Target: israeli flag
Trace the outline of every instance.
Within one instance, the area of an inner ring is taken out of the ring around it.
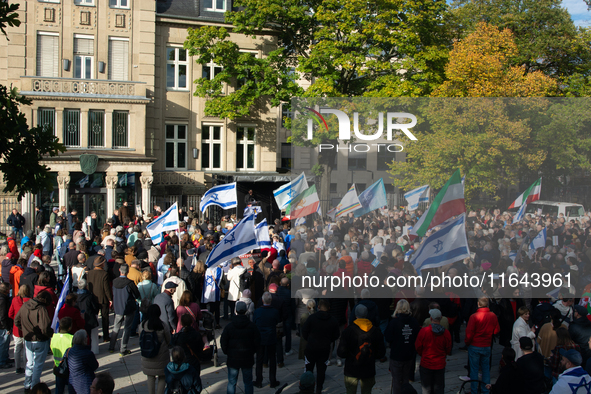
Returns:
[[[275,200],[276,200],[278,207],[282,210],[286,209],[293,199],[305,190],[309,188],[304,172],[302,174],[287,184],[273,191]]]
[[[512,223],[513,224],[514,224],[522,220],[524,216],[526,206],[528,205],[523,203],[514,217]]]
[[[165,212],[154,221],[147,226],[146,228],[149,233],[153,243],[156,245],[162,242],[163,238],[162,233],[168,231],[177,230],[179,226],[179,222],[177,202],[175,202],[172,206],[168,208]]]
[[[237,207],[237,196],[236,183],[231,183],[213,187],[206,192],[203,196],[200,203],[200,209],[202,214],[208,206],[213,205],[217,205],[225,210]]]
[[[213,249],[210,253],[205,264],[207,267],[212,268],[235,257],[245,254],[254,249],[258,249],[258,246],[254,223],[255,219],[254,215],[249,215],[241,220],[233,229],[229,231],[226,235]]]
[[[463,213],[454,219],[451,219],[439,226],[440,229],[428,237],[411,257],[411,263],[419,273],[423,269],[440,267],[470,257],[470,253],[465,230],[465,220],[466,214]]]
[[[204,278],[204,284],[202,294],[201,303],[205,303],[214,302],[220,301],[220,283],[223,276],[223,269],[220,267],[213,268],[208,268],[205,273]]]
[[[262,212],[262,210],[261,206],[248,206],[244,209],[244,213],[243,216],[245,217],[250,215],[254,215],[256,217],[257,214]]]
[[[534,237],[529,246],[530,253],[533,255],[533,251],[534,252],[539,248],[545,248],[546,246],[546,240],[547,236],[546,227],[545,227]],[[527,204],[522,204],[525,205]]]
[[[68,273],[59,297],[58,302],[56,306],[55,312],[52,320],[51,327],[55,333],[59,332],[59,324],[58,313],[61,309],[65,303],[66,298],[69,293],[70,283],[70,274]]]
[[[407,201],[409,205],[408,206],[409,211],[417,210],[420,202],[429,202],[430,192],[429,184],[424,186],[420,187],[410,191],[405,194],[404,197]]]
[[[295,226],[300,226],[305,224],[306,222],[306,221],[305,217],[300,217],[302,218],[297,218],[295,222]],[[320,205],[319,208],[320,210]]]
[[[255,231],[258,245],[261,249],[266,248],[271,248],[271,243],[269,235],[269,231],[267,221],[265,217],[255,228]]]

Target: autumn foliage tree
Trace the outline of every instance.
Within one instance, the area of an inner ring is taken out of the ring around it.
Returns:
[[[495,26],[482,22],[476,26],[476,30],[464,39],[455,43],[454,47],[449,56],[450,60],[445,70],[446,80],[432,95],[440,97],[536,97],[551,96],[556,93],[557,82],[540,71],[526,72],[525,67],[514,65],[514,60],[520,54],[512,33],[507,29],[500,30]]]

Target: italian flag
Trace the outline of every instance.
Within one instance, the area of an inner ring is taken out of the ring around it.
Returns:
[[[309,188],[305,190],[294,199],[293,199],[288,208],[290,212],[287,212],[291,220],[309,215],[318,211],[319,209],[319,200],[315,185],[314,185]]]
[[[536,201],[540,199],[541,187],[541,178],[535,182],[510,205],[508,209],[514,208],[518,208],[524,203],[528,204],[531,202]]]
[[[436,196],[428,210],[423,214],[417,223],[413,226],[412,235],[424,236],[428,230],[438,225],[455,216],[466,212],[464,196],[464,187],[460,173],[458,169],[447,182]]]

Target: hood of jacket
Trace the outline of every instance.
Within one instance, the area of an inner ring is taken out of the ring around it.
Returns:
[[[23,276],[26,276],[30,274],[35,274],[36,272],[36,270],[30,267],[27,267],[24,269]]]
[[[250,323],[250,319],[245,315],[235,315],[232,319],[232,324],[238,328],[242,329],[247,327]]]
[[[362,330],[366,332],[368,332],[373,326],[372,322],[370,320],[363,318],[362,319],[358,319],[354,320],[354,324],[356,325]]]
[[[190,366],[188,363],[184,363],[179,366],[175,363],[173,362],[169,362],[167,366],[167,369],[171,374],[176,375],[184,374],[188,370]]]
[[[441,325],[436,323],[432,323],[431,325],[432,331],[434,335],[443,335],[445,331],[445,328]]]
[[[122,289],[126,287],[131,281],[132,284],[132,281],[126,277],[120,277],[122,276],[115,278],[113,281],[113,288]]]

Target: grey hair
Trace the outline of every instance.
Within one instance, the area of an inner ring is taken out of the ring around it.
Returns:
[[[265,292],[262,297],[263,304],[270,305],[272,301],[272,297],[271,293],[267,292]]]
[[[127,275],[129,271],[129,266],[127,264],[123,264],[119,267],[119,271],[121,275]]]
[[[5,244],[0,247],[0,255],[5,256],[9,251],[8,246]]]
[[[370,296],[370,291],[367,289],[363,289],[361,292],[360,297],[361,295],[361,299],[368,299]]]
[[[87,343],[87,332],[83,329],[79,329],[73,336],[72,341],[72,345],[86,345]]]

